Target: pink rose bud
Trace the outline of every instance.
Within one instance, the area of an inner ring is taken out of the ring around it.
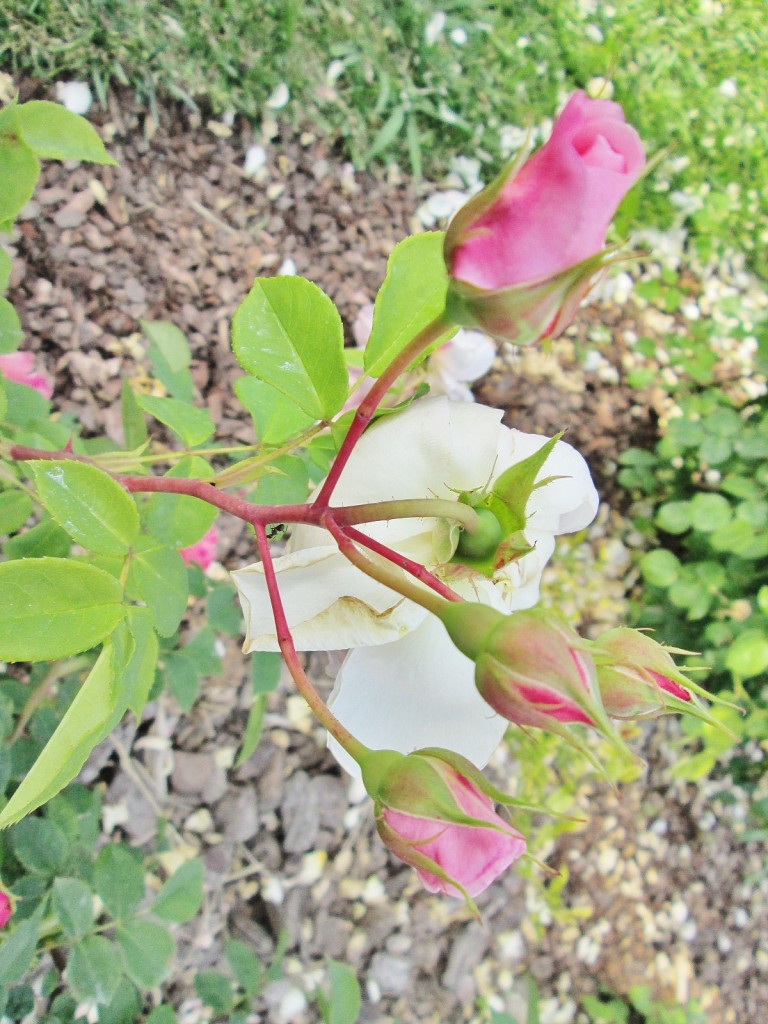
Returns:
[[[536,608],[505,615],[485,605],[466,602],[448,604],[440,616],[451,638],[460,651],[475,661],[475,684],[480,695],[502,717],[519,726],[539,728],[558,733],[582,750],[583,746],[567,726],[582,724],[596,729],[624,753],[628,753],[603,708],[598,687],[595,666],[586,642],[567,624],[551,612]]]
[[[34,370],[35,356],[30,352],[16,352],[0,356],[0,373],[11,381],[33,388],[47,400],[51,398],[53,389],[49,381],[41,374]]]
[[[10,919],[13,913],[13,907],[8,893],[3,890],[0,890],[0,929],[4,928]]]
[[[215,560],[218,541],[218,533],[215,525],[212,525],[202,538],[194,544],[178,551],[187,565],[198,564],[202,570],[206,571]]]
[[[492,798],[513,803],[492,787],[469,761],[450,751],[431,749],[404,755],[391,751],[373,751],[361,762],[366,788],[374,800],[377,831],[387,847],[403,861],[413,867],[427,890],[465,898],[470,902],[526,851],[525,839],[495,811]]]
[[[597,678],[604,706],[611,717],[619,719],[632,719],[656,716],[677,711],[687,711],[695,699],[690,689],[693,685],[678,669],[667,650],[645,633],[622,626],[601,634],[594,643],[593,652],[597,666]]]
[[[550,139],[518,169],[512,165],[457,213],[446,232],[444,254],[451,279],[447,310],[458,325],[477,327],[498,338],[522,345],[559,334],[571,321],[593,278],[611,259],[604,247],[607,231],[620,202],[641,174],[645,164],[644,148],[635,129],[626,123],[621,107],[612,101],[590,99],[582,92],[574,93],[555,123]]]

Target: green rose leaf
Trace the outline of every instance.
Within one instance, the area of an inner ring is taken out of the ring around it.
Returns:
[[[91,751],[113,729],[126,709],[118,700],[112,668],[112,649],[108,645],[102,652],[55,731],[38,758],[0,814],[0,828],[13,824],[39,807],[57,793],[77,775]]]
[[[147,525],[152,535],[161,541],[178,549],[192,545],[202,538],[216,518],[218,510],[213,506],[195,497],[166,493],[152,494],[147,504]],[[172,478],[207,478],[212,476],[211,466],[202,457],[194,456],[179,460],[165,476]]]
[[[129,450],[137,449],[144,445],[147,440],[148,434],[145,417],[138,403],[133,387],[128,379],[124,379],[121,391],[121,417],[123,428],[125,447]]]
[[[0,129],[0,181],[2,185],[0,192],[0,224],[13,221],[32,196],[40,173],[40,164],[31,149],[15,135],[6,133],[9,129],[5,122]]]
[[[32,500],[26,492],[13,490],[0,493],[0,535],[10,535],[20,529],[31,516],[33,508]]]
[[[117,989],[122,973],[114,944],[101,936],[87,936],[73,947],[67,966],[67,981],[77,999],[93,1001],[102,1004],[108,1003]]]
[[[191,448],[201,444],[210,438],[215,433],[215,426],[208,410],[195,407],[186,402],[171,398],[164,398],[141,394],[136,394],[135,399],[140,408],[168,427],[180,438],[184,445]]]
[[[84,548],[102,554],[124,554],[139,534],[139,516],[134,500],[111,476],[94,466],[73,461],[40,461],[33,466],[36,485],[40,499],[50,514],[71,537]]]
[[[23,331],[17,314],[14,308],[8,300],[0,297],[0,355],[16,351],[23,337]]]
[[[102,570],[70,559],[45,557],[0,563],[0,592],[3,596],[3,613],[0,619],[0,659],[10,661],[39,661],[66,657],[92,648],[111,633],[124,614],[121,585],[115,578]]]
[[[8,287],[12,268],[11,259],[2,247],[0,247],[0,294],[5,294]]]
[[[178,551],[151,538],[139,538],[132,552],[126,583],[126,591],[131,598],[144,602],[153,614],[155,627],[161,636],[170,636],[176,631],[186,608],[189,593],[187,569]]]
[[[86,119],[69,111],[60,104],[44,101],[31,101],[17,107],[17,124],[27,146],[39,157],[63,161],[78,160],[117,166],[116,161],[107,153],[101,140],[94,128]]]
[[[328,420],[342,408],[347,397],[348,377],[343,355],[343,328],[338,312],[330,299],[315,285],[302,277],[279,277],[257,280],[234,316],[232,338],[233,352],[244,370],[283,394],[288,401],[314,420]]]
[[[184,923],[196,915],[202,905],[204,869],[202,862],[198,857],[183,863],[161,888],[151,908],[153,914],[165,920],[175,923]]]
[[[167,974],[169,963],[175,947],[174,941],[166,927],[149,921],[133,920],[116,929],[116,938],[121,951],[126,973],[140,989],[152,988],[160,983]]]
[[[159,651],[158,639],[153,627],[153,615],[147,608],[132,607],[127,610],[126,618],[118,626],[112,636],[115,678],[120,681],[120,698],[134,713],[138,720],[147,701],[155,676]]]
[[[156,376],[163,384],[171,397],[186,402],[191,402],[194,395],[194,385],[189,369],[191,358],[191,352],[187,339],[181,330],[171,322],[163,321],[150,322],[140,321],[141,328],[149,342],[148,355]]]
[[[443,254],[443,232],[430,232],[409,237],[397,245],[389,257],[386,277],[375,302],[372,332],[365,349],[364,366],[369,375],[377,377],[414,336],[445,310],[448,280]],[[452,327],[443,340],[456,331]]]
[[[266,445],[277,445],[307,428],[314,422],[314,417],[306,413],[273,386],[253,377],[242,377],[234,381],[234,389],[237,396],[252,418],[256,435],[259,441]]]
[[[63,557],[69,554],[72,544],[71,538],[46,513],[36,525],[12,537],[3,546],[3,551],[7,558],[12,559],[51,557]]]

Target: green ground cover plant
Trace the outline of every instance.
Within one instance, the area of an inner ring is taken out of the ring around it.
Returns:
[[[703,4],[689,0],[670,6],[655,0],[632,0],[614,5],[563,0],[491,4],[478,0],[397,4],[382,0],[262,2],[219,0],[202,8],[188,0],[143,3],[138,0],[32,0],[8,0],[0,13],[0,67],[14,74],[29,74],[50,83],[58,79],[90,80],[103,103],[110,84],[130,85],[151,106],[168,96],[219,117],[231,110],[257,125],[264,119],[311,128],[338,142],[358,167],[395,160],[418,176],[440,177],[457,151],[476,157],[487,166],[486,179],[521,141],[522,130],[548,118],[559,95],[603,76],[611,81],[631,120],[659,150],[671,145],[678,170],[643,205],[647,223],[671,222],[681,193],[692,203],[691,222],[703,252],[721,249],[725,236],[765,274],[768,150],[761,126],[766,117],[766,73],[762,58],[768,43],[762,0],[747,0],[735,5]],[[359,33],[363,20],[376,30]]]

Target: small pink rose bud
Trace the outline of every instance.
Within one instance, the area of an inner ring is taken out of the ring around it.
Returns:
[[[453,219],[446,234],[444,252],[450,278],[447,311],[457,325],[477,327],[494,337],[522,345],[558,335],[569,324],[595,276],[611,260],[604,248],[607,230],[621,200],[639,177],[645,164],[644,149],[635,129],[626,123],[620,106],[610,101],[589,99],[582,91],[573,95],[555,123],[550,139],[519,168],[512,166],[462,208]]]
[[[179,551],[182,558],[187,565],[196,564],[205,572],[216,559],[216,551],[218,543],[218,532],[214,523],[199,541]]]
[[[0,356],[0,373],[9,380],[33,388],[47,400],[51,398],[53,389],[49,381],[34,369],[35,358],[32,352],[16,352]]]
[[[13,913],[13,908],[9,894],[0,888],[0,929],[4,928],[10,919]]]
[[[361,762],[366,788],[375,801],[376,827],[383,842],[399,859],[414,867],[426,890],[471,899],[486,889],[502,872],[525,852],[525,838],[496,813],[491,796],[504,800],[469,761],[449,751],[430,749],[404,755],[389,751],[373,751]]]
[[[594,643],[593,652],[597,666],[597,679],[605,709],[611,717],[619,719],[632,719],[655,716],[676,711],[686,711],[695,700],[689,687],[693,685],[678,669],[667,650],[645,633],[623,626],[601,634]]]
[[[571,724],[583,724],[598,730],[623,753],[627,753],[603,708],[598,687],[595,666],[586,642],[566,622],[549,612],[537,608],[505,615],[485,605],[464,602],[448,604],[440,614],[441,620],[458,649],[475,661],[475,684],[481,696],[500,716],[517,725],[544,729],[561,734],[580,749],[585,749],[568,728]]]

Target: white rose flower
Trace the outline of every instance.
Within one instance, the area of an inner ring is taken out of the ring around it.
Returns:
[[[440,622],[424,609],[364,574],[344,558],[324,529],[300,525],[293,530],[287,554],[274,560],[287,620],[298,650],[333,650],[352,647],[338,675],[330,706],[341,722],[367,746],[408,752],[426,746],[446,747],[483,766],[506,731],[507,721],[494,714],[474,689],[474,665],[453,646]],[[537,451],[548,439],[501,425],[502,411],[440,397],[417,401],[401,414],[386,416],[367,431],[356,446],[333,494],[332,505],[341,506],[391,500],[434,498],[457,500],[460,491],[483,490],[507,469]],[[358,528],[374,539],[424,565],[461,594],[508,612],[532,607],[538,599],[541,574],[555,547],[555,536],[584,528],[594,517],[599,501],[585,461],[570,445],[558,441],[538,476],[557,478],[533,491],[526,506],[526,539],[535,549],[497,572],[492,580],[466,567],[445,561],[445,526],[433,519],[413,518],[368,524]],[[246,619],[245,652],[279,650],[261,562],[233,573]],[[331,748],[344,767],[358,775],[356,764],[330,739]]]

